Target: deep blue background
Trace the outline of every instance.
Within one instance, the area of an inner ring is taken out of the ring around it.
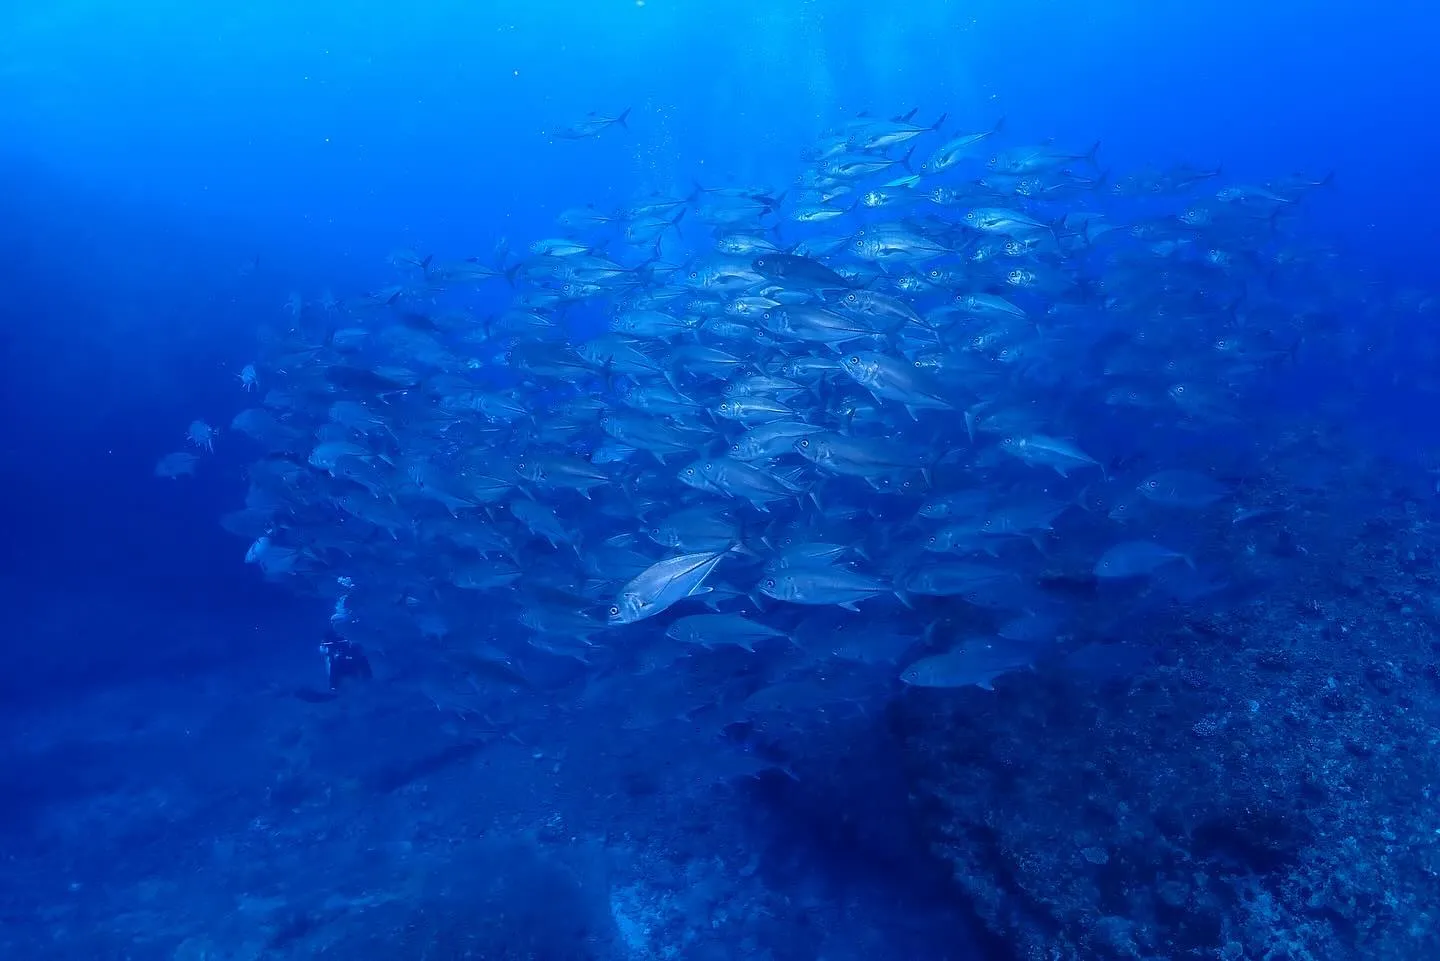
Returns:
[[[239,625],[290,615],[294,603],[241,564],[244,548],[215,524],[241,493],[240,462],[225,452],[193,483],[159,482],[150,475],[156,457],[183,446],[183,429],[196,416],[224,425],[237,407],[236,371],[251,358],[257,328],[278,321],[289,293],[351,295],[386,281],[385,255],[397,247],[454,256],[487,255],[501,235],[520,245],[555,232],[550,219],[564,206],[617,205],[643,192],[685,189],[691,181],[787,182],[800,150],[826,127],[854,111],[949,113],[951,129],[985,129],[1002,115],[1019,138],[1103,144],[1102,158],[1122,171],[1147,164],[1223,165],[1232,178],[1335,171],[1335,188],[1316,204],[1316,230],[1360,265],[1381,303],[1397,286],[1433,284],[1440,129],[1427,114],[1440,89],[1428,68],[1438,18],[1417,2],[1371,11],[1352,4],[1123,2],[1058,4],[1044,0],[837,2],[540,1],[526,4],[321,2],[230,5],[58,1],[0,11],[0,394],[5,414],[0,444],[0,603],[6,696],[47,695],[47,685],[183,660],[245,655],[197,637],[83,616],[65,646],[35,644],[35,624],[57,605],[82,609],[96,597],[122,598],[136,611],[218,613]],[[592,110],[611,114],[630,106],[632,131],[575,144],[546,135]],[[1394,425],[1432,420],[1383,396],[1362,401]]]
[[[1424,328],[1396,329],[1392,307],[1407,289],[1436,290],[1440,81],[1432,64],[1440,18],[1428,5],[1156,0],[860,3],[856,0],[537,0],[519,5],[441,0],[415,5],[348,0],[230,3],[13,0],[0,8],[0,713],[69,702],[85,689],[132,686],[155,715],[188,692],[242,731],[231,756],[204,739],[176,758],[207,757],[186,774],[194,795],[248,799],[242,787],[270,784],[287,705],[268,692],[319,680],[314,644],[328,609],[264,583],[217,518],[240,503],[247,446],[224,436],[197,476],[176,483],[151,476],[156,458],[185,446],[184,429],[196,417],[223,427],[246,401],[236,379],[264,326],[283,324],[290,295],[350,297],[392,281],[387,255],[399,247],[454,260],[556,234],[555,213],[589,203],[609,210],[651,192],[687,192],[692,182],[787,185],[815,136],[855,112],[948,114],[947,131],[987,129],[1003,116],[1016,142],[1101,143],[1101,161],[1122,174],[1145,166],[1223,166],[1230,181],[1259,183],[1285,173],[1334,174],[1334,186],[1305,203],[1312,243],[1338,248],[1365,308],[1328,326],[1364,347],[1370,373],[1336,406],[1324,362],[1353,355],[1354,346],[1322,348],[1287,387],[1302,430],[1329,419],[1404,458],[1433,466],[1440,439],[1428,365],[1440,359],[1440,306]],[[35,796],[95,793],[90,782],[147,783],[171,763],[163,753],[137,765],[150,740],[126,753],[99,736],[91,769],[40,772]],[[592,111],[612,115],[630,107],[630,127],[588,142],[557,141],[548,134]],[[834,848],[821,821],[810,838],[792,830],[819,806],[795,802],[774,828],[794,848]],[[539,769],[506,803],[544,807],[552,787]],[[197,815],[193,834],[152,848],[159,859],[213,828]],[[397,837],[407,837],[414,812],[403,797],[393,805]],[[898,825],[904,796],[865,799]],[[314,741],[343,757],[347,744],[337,724]],[[244,677],[230,686],[174,685],[175,677]],[[896,786],[901,777],[862,753],[872,779]],[[526,770],[529,749],[506,744],[513,770]],[[129,860],[116,870],[122,881],[147,876]],[[235,874],[214,883],[228,905]],[[895,877],[914,866],[897,855]]]

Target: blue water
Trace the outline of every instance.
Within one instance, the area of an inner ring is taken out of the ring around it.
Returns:
[[[190,483],[158,483],[151,470],[196,417],[224,425],[238,408],[236,376],[292,292],[353,294],[389,283],[386,256],[397,247],[485,258],[502,236],[518,247],[552,233],[558,211],[708,183],[788,182],[802,150],[847,115],[910,110],[980,130],[1000,116],[1022,140],[1101,144],[1115,169],[1186,162],[1247,182],[1299,170],[1335,176],[1305,226],[1376,304],[1437,288],[1440,130],[1428,117],[1440,91],[1431,63],[1437,19],[1420,3],[1369,10],[1348,5],[914,0],[900,7],[851,0],[713,3],[546,0],[529,4],[321,2],[224,5],[58,0],[0,11],[0,697],[4,788],[0,792],[0,944],[23,959],[300,957],[320,944],[362,959],[368,931],[408,923],[396,899],[431,898],[460,925],[503,914],[533,957],[571,957],[536,934],[606,914],[651,927],[646,957],[817,959],[1005,957],[905,824],[905,800],[884,726],[829,734],[875,762],[696,798],[595,790],[619,769],[602,736],[523,745],[503,741],[450,757],[433,730],[388,723],[385,712],[316,716],[284,693],[319,680],[317,645],[329,607],[263,581],[216,519],[242,497],[244,453],[226,449]],[[1322,369],[1294,401],[1298,425],[1316,396],[1351,440],[1417,471],[1434,465],[1433,330],[1388,327],[1349,396],[1333,397]],[[549,135],[588,113],[629,109],[630,130],[572,144]]]

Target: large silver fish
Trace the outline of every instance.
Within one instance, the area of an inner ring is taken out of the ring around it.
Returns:
[[[655,616],[682,600],[712,591],[704,583],[728,551],[685,554],[657,562],[624,585],[608,613],[609,623],[616,625],[630,624]]]

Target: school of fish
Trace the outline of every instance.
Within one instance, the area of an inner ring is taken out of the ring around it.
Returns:
[[[245,506],[222,519],[263,575],[324,599],[338,628],[381,652],[382,673],[460,716],[513,720],[593,710],[636,730],[687,720],[714,732],[742,722],[759,728],[864,706],[907,686],[992,690],[1033,670],[1080,670],[1087,652],[1151,643],[1142,626],[1153,612],[1220,603],[1255,566],[1256,530],[1288,511],[1272,452],[1290,429],[1265,401],[1306,359],[1305,345],[1334,322],[1326,253],[1297,241],[1306,201],[1328,178],[1295,176],[1248,184],[1185,165],[1126,173],[1106,168],[1101,145],[1023,144],[993,121],[967,130],[910,115],[855,117],[812,146],[789,185],[701,185],[617,210],[583,207],[561,213],[552,236],[481,259],[398,252],[392,285],[353,297],[294,298],[237,379],[237,395],[251,399],[226,431],[197,420],[155,470],[167,479],[189,474],[221,443],[252,446]],[[625,124],[627,113],[577,124],[573,138]]]

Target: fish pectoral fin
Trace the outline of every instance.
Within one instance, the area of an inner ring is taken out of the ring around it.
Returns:
[[[859,609],[853,600],[837,603],[837,606],[852,612],[859,613]]]

